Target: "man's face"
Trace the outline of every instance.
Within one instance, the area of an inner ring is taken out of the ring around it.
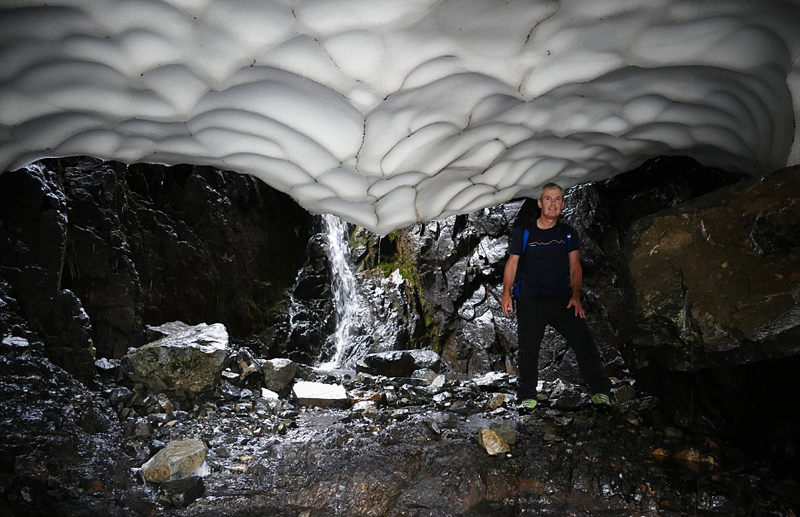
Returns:
[[[538,201],[538,205],[542,211],[543,218],[551,219],[558,218],[563,208],[563,193],[560,189],[554,188],[550,188],[543,191]]]

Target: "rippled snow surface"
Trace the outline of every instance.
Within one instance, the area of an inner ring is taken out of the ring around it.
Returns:
[[[53,0],[46,2],[4,0],[0,9],[0,170],[14,169],[40,158],[87,154],[127,162],[204,164],[254,175],[290,195],[311,212],[330,212],[383,234],[418,221],[467,212],[535,192],[552,178],[567,186],[629,170],[650,157],[667,154],[688,154],[708,165],[759,173],[800,161],[800,147],[793,123],[800,109],[800,3],[787,1],[703,0],[480,1],[462,0]]]

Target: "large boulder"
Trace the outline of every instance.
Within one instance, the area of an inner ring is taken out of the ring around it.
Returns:
[[[216,323],[211,325],[201,324],[180,331],[131,351],[120,361],[123,372],[134,381],[142,383],[154,392],[171,392],[191,395],[207,391],[216,385],[228,360],[229,350],[228,334],[223,324]]]
[[[794,356],[800,353],[800,251],[800,168],[795,167],[733,185],[638,221],[632,228],[629,245],[628,281],[633,291],[635,318],[630,328],[632,351],[629,361],[639,369],[654,361],[665,368],[682,371],[697,370],[714,366],[730,366],[768,359]]]

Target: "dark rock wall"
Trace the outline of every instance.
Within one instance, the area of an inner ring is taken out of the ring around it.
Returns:
[[[0,447],[0,504],[4,515],[125,515],[125,512],[109,512],[103,504],[100,510],[93,510],[94,495],[105,495],[117,490],[131,488],[131,461],[123,447],[122,430],[118,417],[99,393],[90,391],[84,384],[45,357],[42,343],[17,336],[5,337],[0,342],[0,378],[2,382],[2,396],[0,400],[0,432],[3,438]],[[14,301],[0,284],[0,298],[11,307]],[[24,324],[17,322],[14,326],[16,333],[32,336],[32,332],[24,330]],[[76,499],[81,494],[90,495],[88,502]],[[0,318],[7,322],[6,314],[0,314]]]
[[[0,269],[8,280],[25,317],[46,344],[48,356],[84,380],[91,378],[93,348],[101,357],[120,358],[129,347],[145,344],[145,325],[172,321],[224,323],[233,337],[245,337],[263,331],[274,312],[285,310],[281,303],[305,259],[311,216],[288,198],[253,178],[204,167],[127,166],[90,159],[47,160],[21,170],[0,174]]]
[[[661,396],[677,421],[686,426],[722,429],[761,448],[785,465],[796,464],[800,433],[785,409],[786,397],[798,391],[797,381],[800,370],[800,193],[800,168],[795,167],[741,182],[637,221],[632,227],[624,255],[629,319],[618,321],[627,359],[647,385]]]
[[[75,293],[63,287],[62,278],[69,224],[67,214],[67,199],[56,173],[44,167],[36,166],[25,172],[0,174],[0,272],[8,286],[8,296],[15,300],[14,306],[19,307],[19,317],[26,321],[30,329],[46,343],[48,356],[81,380],[88,381],[93,373],[93,349],[91,337],[92,330],[88,317]],[[10,330],[20,332],[22,327],[11,323]],[[0,325],[9,325],[7,317],[2,319]]]

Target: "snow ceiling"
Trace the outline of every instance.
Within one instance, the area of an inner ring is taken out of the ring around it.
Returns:
[[[0,171],[16,169],[40,158],[88,155],[130,163],[201,164],[250,174],[287,193],[313,213],[329,212],[383,234],[418,221],[467,212],[526,195],[535,195],[542,184],[553,179],[567,186],[624,172],[657,155],[689,155],[708,165],[759,174],[800,161],[800,144],[794,124],[800,110],[800,2],[771,0],[564,0],[293,0],[3,0],[0,4]]]

